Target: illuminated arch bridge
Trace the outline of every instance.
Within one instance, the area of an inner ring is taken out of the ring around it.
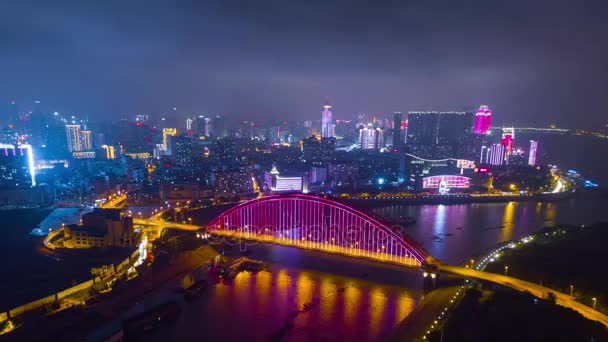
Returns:
[[[405,237],[377,219],[353,208],[329,199],[301,194],[290,194],[263,197],[244,202],[227,210],[213,220],[206,226],[209,233],[239,238],[292,246],[400,264],[412,266],[420,266],[432,259],[422,247]]]

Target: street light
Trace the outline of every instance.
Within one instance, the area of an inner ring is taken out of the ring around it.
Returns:
[[[474,259],[470,259],[471,267],[472,269],[474,265]]]
[[[504,268],[504,274],[505,276],[509,273],[508,272],[509,267],[505,265]]]
[[[570,294],[572,297],[573,293],[573,285],[570,285]]]
[[[593,303],[593,307],[592,307],[595,311],[597,299],[594,297],[592,299]]]

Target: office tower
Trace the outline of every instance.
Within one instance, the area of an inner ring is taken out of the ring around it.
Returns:
[[[17,146],[9,144],[0,144],[0,188],[28,188],[36,185],[33,151],[31,145],[21,145]]]
[[[380,127],[375,127],[370,124],[369,125],[361,127],[359,131],[359,144],[360,148],[365,150],[374,149],[378,149],[383,147],[384,141],[383,135],[383,131]]]
[[[396,152],[400,150],[404,142],[402,138],[403,134],[402,129],[403,118],[403,114],[400,112],[395,112],[394,115],[393,127],[392,138],[392,143],[393,151]]]
[[[528,160],[528,165],[533,166],[537,165],[536,164],[536,159],[538,147],[538,141],[534,140],[530,140],[530,144]]]
[[[171,149],[170,142],[168,137],[177,135],[177,128],[163,128],[162,132],[163,136],[163,147],[165,152],[170,153]]]
[[[474,133],[477,134],[488,134],[489,129],[491,124],[491,111],[487,105],[481,105],[475,114],[475,118]]]
[[[171,143],[170,144],[172,149],[171,152],[172,158],[174,162],[177,166],[184,167],[191,167],[193,162],[192,149],[192,140],[190,136],[182,135],[178,136],[171,136],[170,139]]]
[[[81,132],[80,130],[81,137],[80,135],[81,149],[84,151],[90,151],[92,150],[92,146],[91,131],[89,130],[82,130]]]
[[[473,124],[473,113],[465,112],[408,112],[408,145],[411,153],[424,158],[433,158],[437,159],[446,158],[455,158],[468,157],[467,147],[468,147]]]
[[[335,133],[334,132],[334,126],[332,116],[332,106],[327,100],[323,106],[322,118],[321,123],[321,138],[329,138],[334,137]]]
[[[67,144],[67,148],[69,152],[82,151],[81,144],[81,135],[80,130],[81,126],[78,124],[65,124],[66,132]]]

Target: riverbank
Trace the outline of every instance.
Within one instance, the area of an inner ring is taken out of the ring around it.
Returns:
[[[355,206],[371,207],[392,205],[396,204],[415,205],[427,205],[431,204],[440,205],[453,205],[458,204],[481,203],[531,202],[551,202],[567,200],[578,194],[575,192],[562,192],[560,193],[547,193],[532,195],[497,195],[453,194],[445,194],[447,195],[434,194],[403,196],[383,196],[381,197],[375,196],[356,198],[337,198],[342,202]]]
[[[588,320],[575,311],[556,305],[550,301],[535,298],[527,294],[494,286],[469,288],[442,329],[432,331],[426,340],[433,341],[581,341],[608,341],[608,332],[602,324]]]
[[[506,249],[499,259],[486,266],[486,271],[501,274],[507,273],[511,276],[543,285],[561,292],[574,295],[578,301],[591,307],[595,306],[598,311],[608,314],[608,294],[605,289],[608,282],[608,274],[604,272],[608,258],[608,250],[605,246],[608,239],[608,223],[599,223],[593,225],[571,226],[559,226],[542,230],[534,235],[534,239],[520,248],[514,249]]]

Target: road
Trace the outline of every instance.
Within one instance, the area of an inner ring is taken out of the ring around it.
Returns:
[[[170,222],[160,220],[155,218],[147,219],[140,219],[134,218],[132,222],[136,225],[149,226],[156,226],[160,228],[166,228],[186,230],[193,231],[198,231],[202,227],[190,224]]]
[[[608,316],[585,305],[576,301],[575,297],[565,294],[543,286],[526,281],[502,275],[479,271],[472,269],[458,266],[440,265],[439,270],[445,272],[482,280],[491,282],[515,289],[519,291],[526,291],[539,298],[546,298],[547,293],[551,292],[555,294],[556,298],[556,304],[575,310],[588,319],[599,322],[608,328]]]
[[[394,330],[392,334],[387,340],[390,341],[418,341],[424,336],[439,314],[446,311],[446,307],[449,302],[461,287],[459,286],[450,286],[447,287],[435,289],[423,296],[412,313],[409,314]]]

